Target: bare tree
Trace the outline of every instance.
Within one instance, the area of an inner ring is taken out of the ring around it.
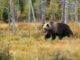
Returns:
[[[40,3],[41,11],[41,20],[44,25],[45,22],[45,16],[46,4],[46,0],[41,0],[41,5]]]
[[[67,9],[67,0],[63,0],[61,1],[62,3],[62,19],[61,19],[63,23],[67,23],[68,18]]]
[[[15,33],[16,29],[16,27],[15,22],[16,24],[15,20],[16,12],[15,7],[13,3],[13,0],[8,0],[10,9],[11,16],[10,19],[11,20],[13,33]]]
[[[75,21],[78,22],[78,1],[76,0],[75,3]]]
[[[32,2],[32,0],[28,0],[29,4],[29,14],[28,18],[30,22],[31,18],[32,17],[34,21],[36,20],[35,16],[34,9]]]
[[[67,23],[68,21],[68,2],[69,1],[65,0],[65,18],[64,23]]]

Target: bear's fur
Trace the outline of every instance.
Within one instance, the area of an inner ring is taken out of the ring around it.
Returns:
[[[60,39],[61,39],[66,36],[69,37],[72,35],[73,35],[73,33],[68,25],[64,23],[52,22],[48,22],[50,23],[46,23],[44,27],[44,24],[43,26],[45,33],[45,39],[47,39],[51,37],[53,38],[51,39],[55,39],[57,35],[59,38]]]

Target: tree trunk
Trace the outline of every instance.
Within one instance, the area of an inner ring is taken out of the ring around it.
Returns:
[[[10,11],[11,15],[10,20],[11,20],[13,33],[15,33],[16,29],[15,22],[16,12],[15,8],[13,4],[13,0],[9,0],[8,2],[9,2]]]
[[[44,25],[45,21],[45,14],[46,4],[46,0],[41,0],[41,6],[40,4],[41,10],[41,21]]]
[[[61,22],[66,23],[67,23],[68,18],[67,11],[67,4],[66,0],[62,0],[62,15]]]
[[[28,18],[30,22],[30,20],[34,20],[34,23],[36,19],[35,16],[34,9],[32,4],[32,0],[28,0],[29,2],[29,14]],[[32,19],[31,18],[32,16]]]
[[[75,3],[75,21],[78,22],[78,1],[76,0]]]

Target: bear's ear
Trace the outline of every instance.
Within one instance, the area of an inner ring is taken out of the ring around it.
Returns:
[[[43,27],[44,25],[45,24],[40,25]]]
[[[53,21],[51,21],[50,23],[52,26],[53,22]]]
[[[42,28],[46,23],[41,23]]]

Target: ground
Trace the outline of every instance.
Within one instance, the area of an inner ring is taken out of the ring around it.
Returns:
[[[10,60],[14,60],[14,59],[17,60],[63,60],[61,59],[66,60],[80,60],[80,26],[77,24],[73,22],[70,22],[69,25],[72,30],[73,31],[75,36],[73,37],[68,38],[68,37],[63,38],[61,41],[57,38],[55,40],[51,41],[51,39],[49,39],[46,41],[45,42],[44,38],[41,25],[40,23],[17,23],[16,26],[16,33],[14,34],[12,34],[12,30],[10,29],[13,27],[9,27],[9,25],[5,23],[0,23],[0,54],[1,52],[0,57],[1,58],[4,60],[7,59],[5,60],[9,60],[8,58],[10,58]]]

